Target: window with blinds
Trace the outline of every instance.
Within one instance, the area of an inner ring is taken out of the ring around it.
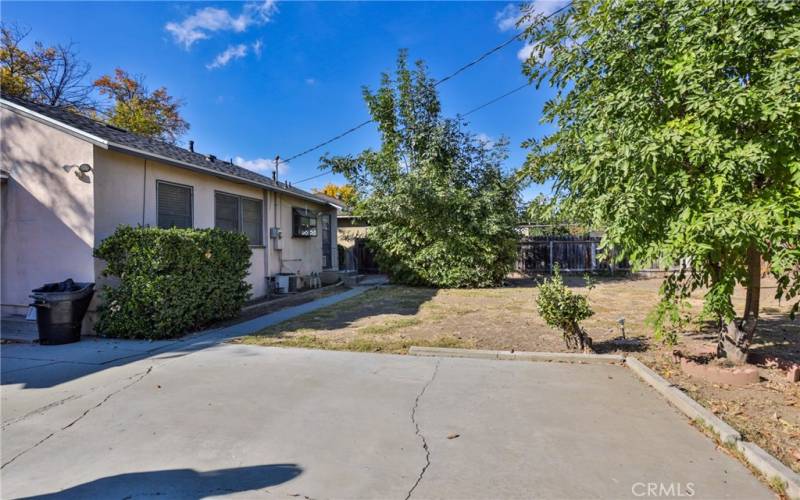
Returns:
[[[247,236],[250,245],[263,245],[263,201],[224,193],[215,192],[215,227],[226,230],[240,232]]]
[[[262,228],[262,201],[242,198],[241,203],[242,222],[241,225],[242,231],[249,239],[251,245],[261,245],[263,233]]]
[[[193,198],[192,187],[175,184],[162,181],[157,181],[156,187],[157,195],[157,225],[161,228],[189,228],[193,227],[192,212],[192,200]]]
[[[239,222],[240,214],[239,197],[220,193],[215,193],[215,227],[230,231],[238,232],[240,227]]]

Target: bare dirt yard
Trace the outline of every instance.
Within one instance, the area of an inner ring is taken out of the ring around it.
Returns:
[[[385,286],[330,307],[286,322],[237,341],[250,344],[360,351],[405,353],[411,345],[526,351],[566,351],[560,332],[547,327],[536,311],[537,288],[534,280],[512,280],[509,287],[490,289],[437,289]],[[684,375],[672,355],[674,348],[688,353],[706,351],[714,346],[715,334],[711,324],[699,320],[702,303],[700,295],[690,303],[690,315],[694,320],[685,328],[677,346],[666,346],[652,339],[652,327],[645,321],[657,301],[661,280],[659,276],[647,278],[601,278],[590,291],[581,278],[568,278],[567,284],[580,293],[587,294],[595,315],[582,323],[594,342],[595,351],[605,353],[632,353],[739,430],[745,438],[758,444],[800,473],[800,383],[790,383],[781,369],[759,366],[760,382],[741,387],[714,384]],[[774,300],[774,282],[762,282],[761,319],[757,342],[751,351],[762,354],[776,354],[793,362],[800,362],[800,320],[791,321],[788,316],[790,305]],[[741,310],[745,290],[738,290],[734,298],[735,305]],[[620,318],[624,318],[626,340],[621,338]]]

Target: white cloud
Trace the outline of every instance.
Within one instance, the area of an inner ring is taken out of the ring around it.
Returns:
[[[523,16],[523,12],[517,4],[507,4],[504,8],[495,14],[495,21],[498,27],[502,31],[509,31],[517,28],[517,24]],[[536,17],[536,15],[549,16],[570,3],[570,0],[535,0],[528,11],[526,8],[525,13],[529,13]],[[519,29],[523,29],[527,26],[523,25]]]
[[[495,14],[495,21],[498,27],[502,31],[507,31],[516,28],[516,25],[520,17],[520,11],[518,6],[514,4],[509,4]]]
[[[240,156],[236,156],[234,159],[234,164],[256,172],[266,176],[271,176],[275,166],[275,162],[274,159],[259,158],[248,160]],[[278,172],[280,176],[283,176],[287,173],[289,168],[288,163],[280,160],[278,164]]]
[[[229,10],[212,7],[206,7],[197,11],[179,22],[170,22],[165,25],[165,29],[171,33],[175,41],[188,49],[197,41],[209,38],[211,33],[219,31],[232,31],[238,33],[246,31],[250,26],[263,24],[269,21],[271,17],[277,9],[275,0],[264,0],[263,2],[246,4],[239,15],[233,16]]]
[[[248,47],[244,44],[242,44],[229,46],[224,52],[218,54],[212,62],[205,66],[209,69],[214,69],[222,67],[228,64],[231,60],[243,58],[247,55]]]
[[[256,56],[256,57],[260,57],[262,53],[263,45],[262,40],[258,39],[260,40],[258,40],[252,44],[252,48],[253,52]]]
[[[548,16],[554,13],[560,9],[564,7],[572,1],[570,0],[535,0],[532,6],[532,13],[539,14],[544,16]]]
[[[487,134],[483,133],[478,133],[475,137],[477,140],[485,144],[486,146],[491,147],[495,144],[496,140]]]
[[[504,8],[495,14],[495,21],[498,28],[502,31],[516,30],[523,13],[518,5],[514,4],[507,4]],[[535,15],[549,16],[568,4],[570,0],[535,0],[530,9],[529,13]],[[526,43],[517,53],[517,59],[523,62],[528,60],[534,51],[534,45]],[[543,55],[543,60],[547,61],[551,58],[552,52],[550,49],[546,49]],[[526,29],[526,23],[523,23],[518,29]]]
[[[530,58],[533,53],[535,49],[535,45],[526,43],[517,53],[517,58],[522,62],[526,61]],[[548,48],[545,48],[544,52],[540,58],[543,61],[549,61],[552,56],[552,49]],[[538,51],[537,56],[538,58]]]

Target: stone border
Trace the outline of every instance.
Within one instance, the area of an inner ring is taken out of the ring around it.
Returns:
[[[408,353],[415,356],[437,356],[478,359],[592,363],[623,363],[643,381],[652,387],[690,419],[708,428],[716,434],[723,445],[735,448],[749,465],[763,475],[774,489],[777,483],[782,483],[785,494],[791,499],[800,499],[800,476],[757,445],[744,441],[740,433],[682,391],[632,356],[596,354],[529,352],[521,352],[425,347],[412,346]]]

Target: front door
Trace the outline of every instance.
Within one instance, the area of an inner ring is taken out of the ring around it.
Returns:
[[[331,214],[324,214],[319,218],[321,219],[322,245],[323,269],[330,269],[332,266],[332,255],[331,222]]]

